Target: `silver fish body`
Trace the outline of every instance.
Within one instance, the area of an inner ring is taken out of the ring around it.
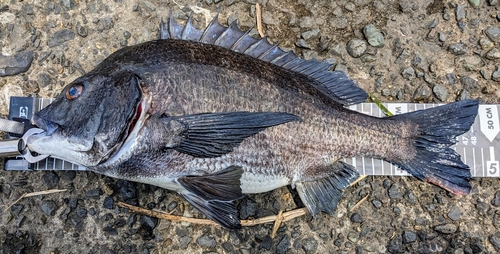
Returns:
[[[50,154],[88,167],[93,171],[114,177],[151,184],[176,191],[207,216],[228,228],[239,228],[239,223],[233,201],[245,193],[260,193],[290,184],[298,190],[300,197],[313,215],[321,211],[332,214],[343,191],[359,175],[353,167],[344,163],[339,159],[361,155],[382,159],[395,163],[421,179],[441,186],[454,193],[466,193],[470,190],[469,169],[449,146],[455,142],[455,137],[469,129],[477,112],[477,101],[464,101],[434,109],[387,118],[377,118],[347,110],[344,106],[364,101],[367,95],[341,72],[329,72],[324,64],[313,61],[304,61],[262,40],[253,39],[233,26],[225,29],[214,20],[205,31],[193,30],[184,33],[190,22],[184,28],[171,19],[169,27],[160,31],[161,39],[121,49],[110,56],[90,72],[68,85],[57,100],[35,116],[34,123],[47,132],[33,137],[27,142],[31,150],[44,154]]]

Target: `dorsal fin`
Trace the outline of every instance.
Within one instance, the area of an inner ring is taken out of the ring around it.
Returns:
[[[190,15],[188,20],[184,26],[180,25],[173,17],[172,12],[170,12],[170,17],[167,25],[162,21],[160,25],[159,39],[167,39],[188,40],[207,44],[216,45],[230,50],[248,55],[281,67],[307,76],[316,81],[315,88],[325,93],[333,100],[344,105],[349,105],[359,103],[366,100],[367,94],[360,88],[341,71],[328,71],[331,65],[327,63],[314,60],[304,60],[295,55],[292,51],[284,51],[276,44],[270,44],[266,37],[259,39],[254,38],[249,35],[250,29],[246,32],[240,30],[235,21],[227,27],[221,25],[218,21],[218,15],[215,16],[205,30],[197,30],[192,24],[192,16]]]

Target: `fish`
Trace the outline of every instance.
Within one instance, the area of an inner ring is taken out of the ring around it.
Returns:
[[[330,71],[331,64],[314,60],[305,60],[263,38],[254,38],[233,23],[226,27],[220,24],[217,15],[203,31],[195,28],[190,17],[183,26],[171,16],[167,22],[161,22],[158,39],[122,48],[111,54],[93,69],[67,85],[50,105],[35,114],[31,122],[44,131],[27,138],[27,147],[32,151],[79,164],[94,172],[116,178],[154,185],[177,192],[208,218],[228,229],[241,228],[235,203],[246,194],[261,193],[289,185],[296,190],[304,205],[314,217],[320,212],[334,214],[346,188],[359,177],[358,171],[341,159],[358,156],[366,156],[389,161],[419,179],[441,187],[460,196],[470,192],[470,169],[450,146],[456,143],[456,137],[468,131],[477,114],[478,104],[477,100],[464,100],[429,109],[380,118],[352,111],[347,106],[364,102],[368,95],[342,71]]]

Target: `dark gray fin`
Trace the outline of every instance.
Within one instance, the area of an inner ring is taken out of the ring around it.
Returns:
[[[243,168],[236,166],[231,166],[216,173],[200,176],[186,176],[178,178],[177,182],[183,186],[187,190],[191,193],[196,195],[202,199],[207,200],[232,201],[242,197],[242,191],[240,185],[240,180],[243,173]]]
[[[243,171],[241,167],[231,166],[219,172],[202,176],[187,176],[178,178],[177,182],[183,186],[188,193],[180,192],[192,205],[198,209],[208,218],[215,221],[225,228],[232,229],[239,229],[241,227],[236,208],[233,201],[242,198],[241,182],[241,178]]]
[[[338,203],[343,194],[344,189],[350,186],[351,183],[359,177],[358,171],[352,166],[341,161],[338,161],[326,168],[318,169],[314,169],[304,172],[303,174],[316,179],[307,180],[295,183],[296,188],[301,199],[312,215],[315,216],[318,212],[322,211],[332,215],[337,208]]]
[[[367,97],[366,93],[347,77],[345,73],[341,71],[328,71],[331,65],[323,62],[319,62],[315,60],[303,60],[290,51],[286,52],[274,44],[269,43],[267,38],[257,39],[250,36],[248,31],[244,32],[238,28],[235,21],[228,27],[221,25],[218,21],[218,16],[217,14],[203,32],[192,27],[191,17],[184,27],[176,22],[171,12],[168,25],[161,23],[159,34],[159,39],[181,39],[201,42],[208,44],[217,45],[233,51],[245,54],[262,60],[292,71],[305,75],[317,82],[313,86],[327,95],[335,101],[344,105],[349,105],[359,103],[365,101]]]
[[[399,115],[389,118],[393,120],[408,121],[417,126],[418,134],[412,143],[414,145],[415,155],[410,159],[399,161],[391,161],[421,180],[429,182],[441,187],[455,194],[469,194],[471,187],[470,181],[471,175],[469,166],[462,162],[458,153],[449,147],[457,142],[456,137],[468,131],[473,123],[478,111],[478,101],[472,100],[463,100],[458,102],[445,105],[429,109],[417,111]]]
[[[237,210],[234,204],[234,201],[222,201],[214,200],[206,201],[195,195],[189,194],[180,194],[192,205],[203,213],[207,218],[212,220],[216,222],[225,228],[230,229],[240,229],[241,225],[238,216]]]
[[[231,112],[229,113],[207,113],[174,117],[169,117],[164,119],[165,122],[174,121],[181,123],[185,128],[181,134],[180,143],[172,148],[180,152],[194,156],[204,158],[217,157],[230,152],[246,138],[256,134],[266,128],[293,121],[299,121],[300,118],[292,114],[277,112]]]

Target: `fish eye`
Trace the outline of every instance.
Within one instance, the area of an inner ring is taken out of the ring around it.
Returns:
[[[73,100],[77,98],[82,94],[83,90],[83,85],[79,83],[75,84],[74,84],[67,89],[65,95],[68,100]]]

